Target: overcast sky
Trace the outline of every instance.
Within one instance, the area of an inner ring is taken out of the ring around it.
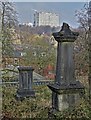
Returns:
[[[32,22],[33,24],[33,16],[34,12],[33,9],[35,9],[39,11],[53,12],[59,14],[60,18],[60,24],[64,23],[62,22],[67,22],[70,26],[74,27],[78,27],[79,25],[77,22],[75,15],[75,11],[77,10],[81,10],[83,7],[85,3],[86,2],[16,2],[16,4],[15,2],[16,10],[18,13],[19,22],[21,23]]]

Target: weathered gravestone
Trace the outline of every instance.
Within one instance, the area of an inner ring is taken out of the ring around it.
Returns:
[[[32,90],[33,76],[33,70],[35,70],[31,67],[22,67],[22,66],[18,68],[19,72],[19,89],[17,91],[17,96],[18,98],[22,98],[26,97],[35,96],[35,93],[33,89]]]
[[[75,70],[74,68],[73,51],[73,43],[77,38],[79,34],[76,32],[72,32],[70,29],[68,24],[64,23],[63,24],[62,29],[58,32],[57,33],[53,33],[53,35],[55,39],[58,43],[57,53],[57,57],[56,72],[55,83],[53,84],[48,85],[48,86],[52,91],[52,109],[55,110],[59,110],[59,111],[63,110],[67,108],[73,108],[75,105],[79,96],[79,92],[80,93],[84,92],[84,87],[80,82],[75,79],[75,75],[74,74]]]

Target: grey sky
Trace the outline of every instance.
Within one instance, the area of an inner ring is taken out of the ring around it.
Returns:
[[[75,11],[77,10],[81,10],[83,7],[85,3],[86,2],[17,2],[16,4],[15,2],[16,9],[18,13],[19,21],[21,23],[32,22],[33,24],[33,13],[34,13],[33,9],[35,9],[39,11],[55,12],[56,13],[60,15],[60,24],[64,23],[62,22],[66,22],[69,23],[72,27],[76,27],[80,24],[78,24],[75,16]]]

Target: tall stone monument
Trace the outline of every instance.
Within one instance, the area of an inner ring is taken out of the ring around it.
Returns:
[[[83,92],[84,88],[84,86],[78,81],[76,81],[75,77],[74,73],[75,74],[74,64],[73,55],[73,43],[77,38],[79,34],[76,32],[71,31],[69,25],[67,23],[63,23],[63,25],[60,31],[56,33],[53,33],[53,35],[55,39],[58,43],[57,51],[57,55],[56,72],[55,83],[53,84],[48,85],[48,86],[52,91],[52,108],[53,110],[57,110],[61,111],[67,108],[72,108],[74,107],[79,93]]]

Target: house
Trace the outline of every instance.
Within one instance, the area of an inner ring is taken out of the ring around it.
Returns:
[[[44,70],[44,75],[46,79],[49,79],[54,80],[55,78],[55,67],[49,64],[49,66],[48,64]]]

